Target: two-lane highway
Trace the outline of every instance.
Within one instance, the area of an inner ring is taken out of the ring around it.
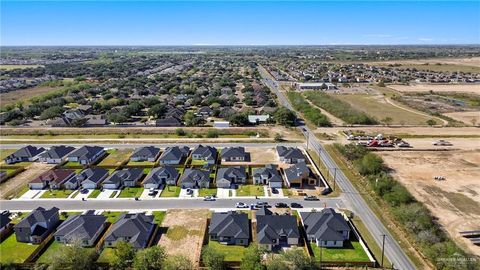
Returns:
[[[381,247],[384,234],[386,236],[385,247],[385,256],[394,264],[395,268],[408,270],[415,269],[414,265],[392,236],[387,229],[374,213],[356,189],[324,148],[311,130],[302,123],[297,126],[307,139],[307,143],[318,153],[320,153],[320,158],[329,170],[329,172],[332,176],[336,170],[336,182],[343,192],[346,200],[350,205],[356,215],[360,217],[363,222],[372,235],[376,243]],[[259,67],[259,71],[263,78],[263,82],[276,94],[281,104],[291,110],[294,110],[288,100],[279,89],[279,83],[274,80],[263,67]]]

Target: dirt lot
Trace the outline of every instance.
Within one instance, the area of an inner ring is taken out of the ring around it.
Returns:
[[[209,214],[209,210],[200,210],[168,210],[165,218],[162,223],[162,227],[167,227],[167,232],[162,235],[159,242],[159,245],[164,246],[168,255],[179,254],[187,257],[197,266],[200,259],[200,255],[206,223]]]
[[[384,159],[388,166],[394,170],[393,175],[406,186],[415,197],[426,205],[439,220],[439,221],[459,244],[468,249],[476,255],[480,255],[480,247],[473,245],[470,241],[459,236],[460,231],[480,229],[480,150],[461,150],[463,151],[439,152],[416,152],[412,151],[404,152],[383,152],[379,153]],[[446,181],[437,181],[432,178],[436,176],[444,176]]]
[[[36,87],[24,89],[21,89],[0,94],[0,101],[1,99],[0,106],[2,107],[6,105],[14,103],[20,100],[24,100],[29,99],[33,97],[41,95],[58,90],[64,88],[62,87],[52,87],[45,86],[41,87]]]
[[[430,91],[441,92],[465,92],[469,93],[480,94],[480,84],[413,84],[411,85],[389,85],[386,87],[402,92],[426,92]]]
[[[45,164],[41,163],[32,163],[30,166],[26,167],[24,171],[0,185],[0,198],[4,199],[13,192],[14,193],[19,191],[29,182],[36,177],[45,172],[53,168],[54,165]]]
[[[250,162],[222,162],[223,165],[235,165],[256,164],[279,164],[279,161],[278,156],[275,149],[273,148],[255,148],[247,147],[246,146],[245,151],[250,154]]]
[[[468,112],[458,112],[446,113],[443,115],[450,117],[454,119],[462,122],[468,125],[473,125],[473,121],[472,123],[473,120],[475,124],[476,125],[480,124],[480,111],[472,111]]]
[[[480,129],[475,127],[443,127],[439,128],[435,127],[360,127],[356,128],[348,127],[339,127],[335,128],[317,128],[314,133],[323,133],[332,134],[338,137],[345,137],[340,135],[340,131],[363,131],[367,134],[376,134],[380,133],[386,135],[395,135],[426,136],[424,137],[433,136],[431,137],[441,136],[450,137],[448,136],[478,137],[480,134]]]
[[[438,63],[454,65],[462,65],[467,66],[480,67],[480,57],[473,57],[469,58],[437,58],[433,59],[413,60],[399,60],[393,61],[375,62],[373,63],[392,64],[396,64],[394,63],[403,64],[426,64],[426,63],[430,64],[434,64]]]

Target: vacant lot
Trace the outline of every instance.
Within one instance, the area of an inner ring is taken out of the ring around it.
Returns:
[[[1,65],[0,66],[0,70],[8,70],[21,69],[32,68],[43,67],[43,65],[23,65],[21,64],[17,65],[9,64],[5,65],[3,64]]]
[[[479,125],[480,123],[480,111],[468,111],[466,112],[458,112],[444,113],[444,115],[452,118],[458,121],[460,121],[468,125]]]
[[[97,165],[100,166],[118,166],[122,164],[123,162],[127,160],[133,151],[133,149],[113,149],[107,151],[108,155]]]
[[[169,255],[180,254],[188,257],[197,266],[200,259],[200,253],[203,242],[203,239],[206,227],[206,223],[209,212],[208,210],[168,210],[164,220],[163,221],[161,226],[167,228],[167,231],[160,237],[159,245],[163,246]]]
[[[394,170],[393,175],[410,190],[416,199],[424,203],[438,219],[452,237],[461,245],[477,255],[480,255],[480,247],[472,245],[469,241],[459,236],[459,231],[472,230],[478,230],[480,226],[480,181],[480,150],[435,152],[416,152],[412,151],[400,152],[383,152],[379,153],[384,159],[387,165]],[[433,180],[435,176],[443,176],[447,180],[441,181]]]
[[[24,169],[26,170],[24,171],[0,185],[0,198],[6,198],[9,196],[15,196],[16,193],[21,192],[24,187],[33,179],[37,177],[41,174],[53,168],[55,166],[41,163],[33,163]]]
[[[413,84],[411,85],[388,85],[388,87],[401,92],[427,92],[431,91],[438,92],[465,92],[469,93],[480,94],[480,85],[478,84],[439,84]]]
[[[467,72],[480,73],[480,57],[473,57],[471,58],[444,58],[434,59],[412,60],[401,60],[378,62],[369,62],[370,65],[385,66],[399,64],[398,68],[415,68],[419,70],[427,70],[443,72],[456,72],[458,71],[463,72]]]
[[[390,124],[400,125],[404,124],[409,125],[427,125],[426,121],[433,118],[419,112],[415,113],[414,111],[406,110],[399,106],[397,106],[386,100],[383,95],[361,94],[342,94],[340,95],[336,95],[337,98],[350,104],[351,106],[372,116],[383,123]],[[384,121],[387,117],[392,119],[391,122]]]
[[[24,89],[21,89],[0,94],[0,107],[2,107],[6,105],[16,103],[17,101],[24,100],[22,101],[28,100],[31,98],[52,92],[57,91],[63,88],[63,87],[36,86],[38,87],[36,87]]]

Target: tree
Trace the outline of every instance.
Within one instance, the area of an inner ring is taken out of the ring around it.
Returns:
[[[114,258],[112,263],[112,267],[115,269],[126,269],[131,267],[132,265],[133,260],[135,257],[135,251],[132,245],[131,244],[124,241],[121,241],[116,244],[116,246],[114,250]]]
[[[230,124],[238,126],[244,126],[249,124],[247,115],[243,114],[234,114],[229,117]]]
[[[287,127],[294,126],[296,118],[296,116],[294,112],[284,107],[280,107],[275,113],[273,117],[277,124],[278,123],[279,124]]]
[[[112,113],[107,116],[108,121],[112,122],[113,123],[123,123],[128,121],[128,117],[123,113]]]
[[[189,270],[193,269],[193,265],[191,261],[186,257],[181,255],[175,255],[173,256],[168,256],[164,262],[163,270]]]
[[[206,247],[202,249],[202,253],[201,255],[203,262],[209,269],[214,270],[222,270],[225,268],[224,263],[225,255],[210,247],[211,246],[206,246]]]
[[[383,122],[388,126],[390,126],[392,124],[393,120],[391,117],[386,117],[381,121]]]
[[[176,135],[179,136],[185,136],[186,134],[185,130],[181,128],[177,128],[175,131]]]
[[[357,162],[357,166],[360,174],[365,175],[375,174],[379,173],[384,169],[384,165],[383,160],[382,158],[372,153],[367,153],[364,157]]]
[[[151,106],[147,113],[148,115],[153,117],[156,118],[161,118],[166,111],[166,108],[164,104],[158,104]]]
[[[437,124],[437,123],[434,119],[430,119],[425,122],[430,126],[433,126]]]
[[[261,256],[262,252],[261,251],[258,247],[257,245],[250,245],[245,251],[240,266],[241,270],[261,270],[265,268],[261,261]]]
[[[273,254],[271,254],[273,255],[266,260],[266,269],[269,270],[290,270],[286,262],[281,258],[279,258],[280,256]]]
[[[315,265],[314,261],[309,258],[305,253],[303,249],[299,248],[294,248],[286,251],[281,254],[282,259],[287,262],[287,265],[291,265],[292,269],[299,270],[315,269]]]
[[[133,265],[134,269],[141,270],[150,270],[148,269],[157,270],[161,270],[166,256],[164,249],[160,246],[154,246],[149,248],[141,250],[137,252],[133,261]]]
[[[51,119],[57,117],[58,117],[63,113],[64,109],[60,106],[54,106],[46,109],[41,113],[40,118],[42,120]]]
[[[94,269],[94,253],[92,250],[83,248],[81,245],[81,240],[75,239],[68,245],[61,245],[54,255],[49,258],[47,258],[47,262],[49,265],[48,269],[56,270],[57,269],[85,270]]]
[[[209,138],[218,138],[219,136],[219,135],[218,131],[211,129],[207,131],[207,133],[206,137]]]
[[[276,133],[274,139],[275,142],[280,142],[284,141],[284,140],[283,136],[279,133]]]

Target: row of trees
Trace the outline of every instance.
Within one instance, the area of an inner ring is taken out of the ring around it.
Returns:
[[[464,264],[453,265],[444,260],[437,260],[438,257],[449,258],[456,256],[466,256],[465,252],[457,246],[442,229],[430,212],[423,204],[415,200],[408,190],[391,176],[381,157],[371,152],[364,147],[359,145],[351,144],[345,145],[335,144],[335,148],[349,161],[354,164],[360,174],[363,175],[368,182],[368,186],[374,191],[376,195],[384,201],[390,209],[393,216],[404,227],[420,248],[424,255],[439,269],[480,269],[480,262],[465,260]]]
[[[320,110],[314,107],[308,103],[302,95],[302,94],[294,92],[289,92],[287,95],[292,105],[296,110],[301,112],[310,122],[318,126],[330,126],[332,125],[326,115],[322,114]]]

